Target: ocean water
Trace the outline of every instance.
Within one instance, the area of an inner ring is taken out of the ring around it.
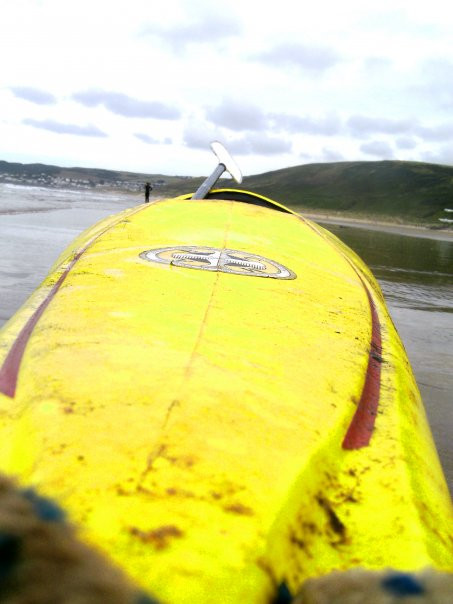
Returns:
[[[425,405],[430,423],[450,489],[453,494],[453,348],[453,241],[407,236],[370,229],[330,225],[324,225],[356,251],[369,265],[382,287],[390,312],[408,353]],[[65,190],[0,184],[0,326],[16,311],[43,279],[63,249],[83,230],[102,218],[143,202],[140,194],[124,194],[93,190]]]

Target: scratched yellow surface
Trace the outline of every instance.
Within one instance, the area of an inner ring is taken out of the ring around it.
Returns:
[[[143,206],[106,220],[83,235],[65,252],[41,287],[0,333],[0,364],[25,321],[46,295],[74,254],[108,226],[76,263],[35,328],[23,357],[15,399],[0,394],[0,469],[59,501],[79,528],[81,537],[101,549],[163,603],[270,602],[280,582],[285,581],[294,592],[306,578],[349,567],[417,569],[427,566],[453,571],[452,508],[416,386],[403,348],[368,270],[349,250],[323,229],[288,213],[232,201],[192,201],[180,198]],[[146,261],[139,255],[153,248],[191,245],[243,251],[270,258],[297,273],[293,281],[197,270]],[[370,446],[354,451],[343,450],[341,444],[363,387],[371,335],[370,308],[364,288],[347,257],[368,280],[382,326],[383,352],[381,401]]]

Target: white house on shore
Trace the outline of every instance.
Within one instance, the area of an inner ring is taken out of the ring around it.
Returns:
[[[440,218],[438,219],[440,222],[447,223],[453,223],[453,219],[447,218]],[[444,212],[451,213],[453,213],[453,208],[444,208]]]

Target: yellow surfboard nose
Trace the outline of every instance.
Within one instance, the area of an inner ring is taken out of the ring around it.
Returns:
[[[353,568],[415,570],[426,567],[453,571],[451,504],[410,366],[375,279],[360,259],[329,232],[259,195],[260,205],[227,199],[192,200],[184,197],[147,204],[108,219],[85,233],[63,254],[44,283],[0,333],[0,469],[58,501],[67,510],[83,538],[123,567],[134,580],[164,602],[270,602],[282,583],[294,594],[307,579]]]

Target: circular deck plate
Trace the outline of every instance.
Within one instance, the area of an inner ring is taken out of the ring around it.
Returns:
[[[267,277],[278,279],[293,279],[297,277],[295,273],[283,265],[273,260],[253,253],[231,249],[223,249],[199,246],[177,246],[152,249],[139,254],[143,259],[153,262],[168,264],[180,267],[212,271],[216,271],[250,276]]]

